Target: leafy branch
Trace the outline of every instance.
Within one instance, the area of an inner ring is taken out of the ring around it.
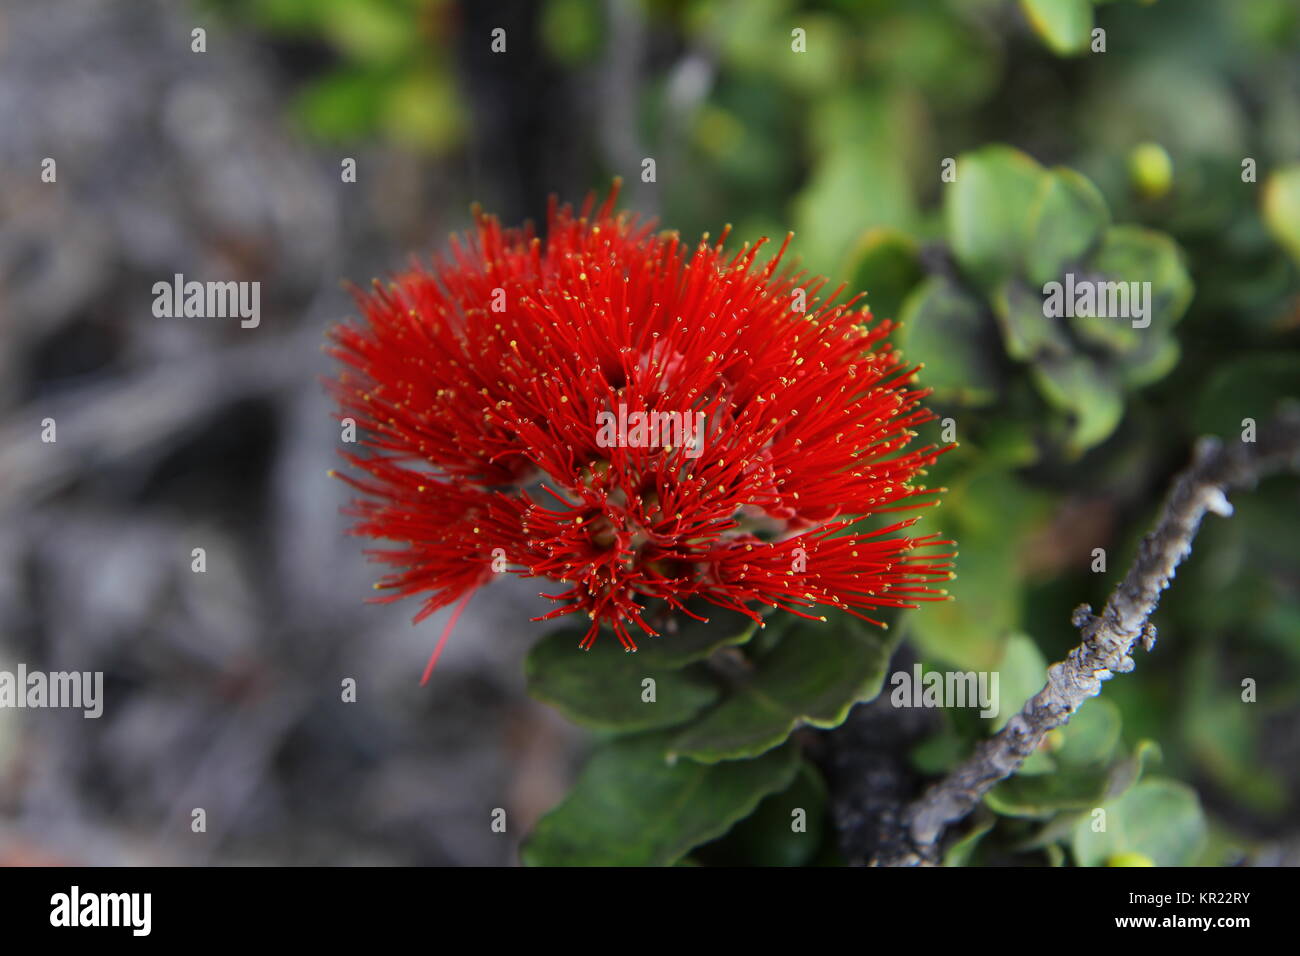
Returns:
[[[1227,517],[1233,512],[1225,491],[1252,487],[1262,477],[1285,468],[1300,472],[1300,411],[1291,408],[1260,430],[1257,441],[1225,445],[1216,438],[1203,438],[1198,444],[1191,465],[1177,477],[1154,528],[1143,540],[1137,558],[1098,616],[1086,603],[1075,610],[1072,620],[1083,640],[1063,661],[1049,667],[1047,684],[995,736],[979,745],[971,756],[909,806],[900,817],[901,837],[894,845],[903,848],[887,852],[872,862],[877,865],[926,865],[936,863],[939,843],[946,827],[965,818],[994,785],[1015,773],[1051,730],[1063,726],[1086,700],[1100,693],[1102,682],[1134,668],[1131,652],[1139,642],[1149,651],[1157,634],[1149,619],[1182,560],[1188,555],[1204,514],[1211,512]]]

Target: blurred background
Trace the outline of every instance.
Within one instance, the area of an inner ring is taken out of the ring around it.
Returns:
[[[1118,0],[1087,11],[1105,31],[1105,53],[1087,50],[1089,34],[1013,0],[501,0],[7,0],[0,11],[0,668],[104,671],[106,703],[99,721],[72,711],[0,711],[0,863],[280,863],[515,864],[519,838],[566,790],[587,746],[586,735],[525,695],[521,662],[546,607],[535,582],[503,580],[470,603],[429,686],[417,682],[446,614],[412,627],[418,604],[366,605],[376,576],[338,512],[347,495],[325,472],[337,463],[338,430],[321,387],[323,330],[354,311],[340,280],[366,281],[440,248],[479,202],[506,221],[543,220],[548,194],[573,201],[623,175],[626,204],[689,236],[732,223],[739,239],[796,231],[794,251],[808,268],[866,289],[878,316],[903,311],[908,282],[882,280],[877,229],[903,239],[902,270],[948,271],[941,161],[994,142],[1079,170],[1100,188],[1114,220],[1164,232],[1180,245],[1196,294],[1173,332],[1177,358],[1157,380],[1116,390],[1114,421],[1083,444],[1069,439],[1070,401],[1044,401],[992,322],[972,353],[908,347],[942,381],[980,381],[981,394],[939,389],[934,407],[957,422],[962,443],[931,478],[954,489],[937,525],[961,541],[954,602],[909,619],[907,653],[933,666],[988,669],[1058,659],[1075,642],[1069,611],[1085,599],[1100,607],[1198,433],[1238,438],[1242,417],[1264,418],[1300,384],[1300,12],[1293,0]],[[1102,695],[1123,741],[1158,740],[1164,773],[1194,785],[1211,825],[1202,863],[1297,862],[1300,849],[1300,487],[1282,477],[1238,497],[1236,518],[1210,521],[1157,615],[1162,643]],[[175,275],[261,282],[262,324],[153,317],[153,284]],[[914,765],[939,770],[950,728],[937,730]],[[1259,681],[1258,703],[1241,705],[1241,680]],[[495,807],[510,811],[507,834],[488,827]],[[357,703],[341,703],[340,682],[357,680]],[[791,54],[793,28],[805,30],[808,53]],[[207,572],[191,571],[192,548],[206,549]],[[195,807],[206,809],[207,832],[190,832]],[[57,421],[57,442],[41,442],[43,419]],[[44,158],[57,160],[57,182],[41,181]],[[341,181],[343,159],[356,159],[356,183]],[[1093,572],[1096,547],[1107,550],[1108,572]],[[1256,161],[1258,181],[1242,182],[1245,157]]]

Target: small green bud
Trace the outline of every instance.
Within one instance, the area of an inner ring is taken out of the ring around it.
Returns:
[[[1167,194],[1171,187],[1173,175],[1173,166],[1171,158],[1163,147],[1155,143],[1143,143],[1134,148],[1130,154],[1128,162],[1130,178],[1134,190],[1142,197],[1148,199],[1158,199]]]

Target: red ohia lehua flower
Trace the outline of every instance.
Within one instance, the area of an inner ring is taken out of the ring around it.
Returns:
[[[581,611],[591,622],[580,646],[589,647],[604,624],[632,651],[634,630],[657,635],[646,611],[653,602],[699,618],[683,606],[693,597],[758,618],[765,605],[824,621],[817,608],[832,607],[872,622],[869,611],[942,598],[933,581],[951,577],[944,554],[925,554],[947,542],[901,535],[915,517],[866,533],[845,530],[855,518],[934,502],[911,481],[943,450],[932,446],[907,451],[916,425],[930,419],[910,368],[885,341],[892,325],[849,303],[818,298],[826,280],[777,270],[783,252],[759,266],[762,241],[729,253],[705,236],[692,253],[680,239],[613,211],[618,185],[593,217],[591,196],[577,215],[552,201],[545,240],[476,212],[476,229],[444,257],[356,295],[366,323],[333,329],[331,351],[345,366],[332,387],[346,416],[370,432],[368,454],[344,454],[355,470],[354,533],[396,543],[370,555],[394,569],[378,583],[387,600],[427,593],[417,621],[444,606],[460,601],[426,671],[425,680],[467,598],[497,570],[555,579],[568,587],[547,596],[561,605],[537,621]]]

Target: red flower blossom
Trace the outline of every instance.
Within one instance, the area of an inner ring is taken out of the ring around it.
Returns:
[[[825,280],[777,270],[783,252],[757,265],[762,241],[729,253],[705,236],[692,253],[675,233],[654,233],[627,213],[614,214],[617,186],[593,218],[591,196],[578,215],[552,202],[545,240],[476,212],[476,229],[428,270],[417,267],[356,296],[366,323],[334,328],[332,353],[346,365],[332,387],[345,415],[370,433],[368,454],[345,454],[355,471],[354,533],[396,543],[371,555],[394,569],[377,584],[390,599],[427,594],[416,620],[468,596],[498,570],[554,579],[568,587],[547,596],[561,605],[540,620],[582,611],[591,622],[581,646],[590,646],[603,623],[632,651],[632,627],[656,635],[646,609],[656,598],[678,612],[693,597],[757,617],[763,605],[818,619],[817,608],[835,607],[871,622],[868,611],[940,598],[933,581],[951,576],[943,555],[919,552],[947,542],[901,535],[915,517],[872,531],[847,530],[853,519],[927,504],[913,480],[942,450],[932,446],[907,451],[915,425],[930,419],[909,368],[885,341],[892,324],[821,294]]]

